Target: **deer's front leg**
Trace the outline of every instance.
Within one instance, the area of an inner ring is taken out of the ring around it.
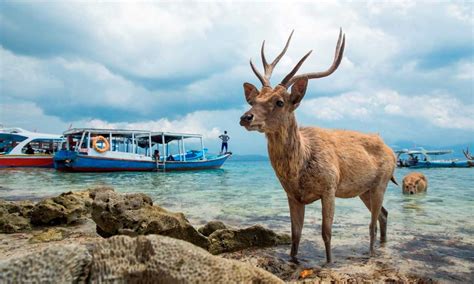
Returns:
[[[328,263],[332,262],[331,242],[332,230],[332,226],[334,217],[335,199],[334,195],[330,194],[322,197],[321,201],[322,205],[322,237],[325,244],[326,256]]]
[[[305,205],[289,197],[288,198],[290,213],[291,223],[292,243],[290,255],[293,260],[296,260],[296,255],[297,255],[303,227],[304,219]]]

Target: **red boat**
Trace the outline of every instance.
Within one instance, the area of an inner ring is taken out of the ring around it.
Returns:
[[[20,128],[8,128],[6,129],[0,129],[0,168],[15,167],[54,167],[53,156],[62,140],[61,135],[47,134],[27,131]]]

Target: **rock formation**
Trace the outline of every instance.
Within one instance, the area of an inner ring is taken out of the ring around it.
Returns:
[[[89,267],[91,264],[92,258],[85,246],[77,245],[62,245],[60,246],[51,246],[40,252],[32,253],[18,258],[14,258],[0,262],[0,283],[84,283],[89,273]]]
[[[223,222],[217,221],[211,221],[207,223],[207,224],[197,230],[200,232],[200,233],[207,237],[215,231],[221,229],[225,229],[227,228],[225,224]]]
[[[81,191],[77,192],[71,192],[63,193],[56,197],[44,199],[35,205],[31,213],[31,223],[35,225],[46,225],[69,224],[78,221],[82,218],[86,217],[90,212],[92,200],[89,196],[89,191]]]
[[[207,238],[198,232],[188,221],[182,213],[174,213],[154,205],[150,197],[142,193],[121,195],[112,191],[105,191],[96,194],[92,205],[92,218],[97,225],[97,232],[104,237],[108,237],[119,234],[133,236],[139,235],[158,234],[184,240],[206,249],[208,246],[208,242]]]
[[[135,237],[121,236],[115,236],[95,244],[91,244],[92,248],[89,252],[84,245],[63,245],[51,247],[39,252],[0,262],[0,283],[13,283],[34,282],[57,283],[102,283],[106,282],[121,283],[284,283],[280,279],[268,272],[248,264],[215,256],[200,248],[184,241],[157,235],[148,235]]]
[[[284,234],[280,235],[259,225],[257,225],[243,229],[225,229],[217,230],[210,235],[209,236],[210,245],[209,246],[209,251],[213,254],[219,254],[225,252],[231,252],[251,247],[265,247],[286,244],[290,244],[291,240],[290,236]]]

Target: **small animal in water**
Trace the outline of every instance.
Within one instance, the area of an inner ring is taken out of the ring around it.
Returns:
[[[426,192],[428,186],[428,182],[426,177],[421,173],[417,172],[413,172],[405,176],[403,180],[403,193],[406,194],[414,194],[424,192]]]

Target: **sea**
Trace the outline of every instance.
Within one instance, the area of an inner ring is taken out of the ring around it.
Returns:
[[[220,169],[201,171],[179,172],[64,173],[49,169],[0,169],[0,199],[13,200],[38,200],[65,192],[82,190],[99,186],[113,186],[117,192],[128,193],[141,192],[151,196],[155,204],[168,210],[183,212],[193,225],[199,226],[211,220],[219,220],[231,226],[244,227],[259,224],[282,233],[290,233],[290,222],[288,205],[285,193],[278,181],[268,160],[248,161],[235,161],[231,159]],[[421,274],[446,281],[462,281],[474,279],[474,168],[438,168],[434,169],[417,169],[428,177],[428,189],[425,194],[403,195],[400,187],[390,183],[385,195],[384,206],[388,211],[388,243],[379,249],[382,259],[398,267],[401,272]],[[337,199],[333,229],[332,246],[335,257],[343,264],[354,260],[367,261],[370,213],[359,198],[347,199]],[[325,257],[323,243],[321,239],[321,203],[317,201],[306,206],[305,219],[300,255],[309,265],[323,262]],[[400,185],[404,176],[413,170],[403,168],[396,170],[395,176]]]

